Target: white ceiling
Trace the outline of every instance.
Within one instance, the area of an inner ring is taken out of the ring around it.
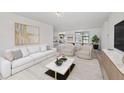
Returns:
[[[110,13],[106,12],[63,12],[63,17],[57,18],[59,17],[57,17],[55,12],[20,12],[16,13],[16,14],[26,17],[36,20],[49,24],[54,25],[55,29],[55,30],[60,31],[76,30],[79,29],[77,30],[82,29],[87,29],[92,28],[101,27],[103,24],[108,18]]]

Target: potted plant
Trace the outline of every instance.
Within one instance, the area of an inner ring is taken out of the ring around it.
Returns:
[[[97,35],[95,35],[92,37],[92,41],[93,47],[94,49],[98,49],[99,47],[99,40],[100,40]]]

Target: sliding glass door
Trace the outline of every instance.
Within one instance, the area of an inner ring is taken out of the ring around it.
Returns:
[[[89,33],[87,32],[75,32],[75,43],[81,44],[85,44],[89,43]]]

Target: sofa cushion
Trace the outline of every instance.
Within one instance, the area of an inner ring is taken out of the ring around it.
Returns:
[[[30,58],[31,56],[34,60],[42,58],[51,54],[56,51],[54,50],[47,50],[49,51],[35,53],[35,54],[30,55]]]
[[[26,57],[22,58],[12,61],[12,68],[15,68],[21,66],[25,64],[33,61],[33,58],[29,57]]]
[[[23,57],[23,55],[21,51],[22,50],[14,50],[16,51],[12,51],[13,57],[14,55],[14,60],[18,59]]]
[[[35,53],[40,52],[40,47],[38,46],[31,46],[26,48],[28,49],[28,50],[30,54],[31,54]]]
[[[46,55],[49,55],[55,52],[55,50],[53,49],[49,50],[48,50],[44,52]]]
[[[40,48],[41,52],[47,51],[47,45],[41,45]]]
[[[35,60],[40,58],[44,58],[42,57],[46,56],[45,53],[41,53],[43,52],[39,53],[36,53],[29,56],[31,57]]]
[[[56,48],[50,48],[52,49],[47,51],[48,54],[55,53],[57,52]]]
[[[24,47],[19,49],[21,50],[21,51],[23,55],[23,57],[27,57],[29,54],[28,50],[26,50],[28,49]]]

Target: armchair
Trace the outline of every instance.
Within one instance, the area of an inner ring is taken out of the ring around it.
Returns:
[[[68,44],[64,44],[61,50],[61,53],[67,56],[74,56],[75,48],[75,46],[73,44],[67,43]]]
[[[77,57],[83,59],[92,59],[92,48],[94,48],[90,45],[84,45],[80,48],[81,49],[77,51],[76,54]]]

